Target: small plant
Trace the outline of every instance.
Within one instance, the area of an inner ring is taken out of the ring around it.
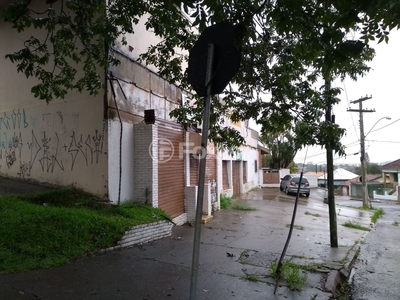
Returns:
[[[304,274],[299,266],[292,263],[291,262],[291,266],[284,270],[284,277],[290,289],[294,290],[301,291],[303,286],[307,279],[306,275]]]
[[[307,211],[306,210],[305,215],[310,215],[316,217],[321,217],[321,215],[317,213],[318,214],[315,214],[311,213]]]
[[[381,209],[376,210],[371,218],[371,221],[374,223],[376,223],[379,218],[383,216],[384,212],[383,209],[379,208]]]
[[[229,197],[223,194],[221,194],[220,197],[220,207],[221,209],[225,209],[228,208],[232,201],[232,197]]]
[[[236,210],[251,211],[256,211],[257,209],[248,205],[242,204],[235,204],[232,208]]]
[[[296,264],[289,260],[283,262],[281,269],[281,276],[285,281],[290,289],[294,290],[301,291],[308,277],[302,271],[300,266]],[[277,272],[278,263],[276,260],[270,263],[270,272],[272,277],[276,279],[278,275]]]
[[[345,281],[344,281],[338,285],[337,288],[337,297],[334,299],[341,300],[346,300],[351,299],[351,292],[352,288],[351,284]]]
[[[399,226],[399,223],[396,221],[394,221],[392,225],[395,226]]]
[[[342,225],[349,228],[350,228],[366,231],[370,231],[370,229],[359,224],[354,222],[348,221]]]
[[[304,230],[304,227],[299,225],[294,225],[293,227],[298,230]],[[290,228],[290,224],[286,224],[286,228]]]
[[[357,259],[359,257],[360,253],[360,249],[357,249],[356,254],[355,252],[354,258]]]
[[[303,266],[303,269],[311,272],[315,272],[319,269],[317,268],[320,268],[324,265],[322,264],[313,263],[305,266]]]
[[[252,275],[247,275],[243,277],[242,278],[242,279],[254,282],[258,282],[259,280],[256,276]]]
[[[270,265],[270,274],[275,280],[277,277],[277,268],[278,264],[277,260],[275,260],[271,262]]]

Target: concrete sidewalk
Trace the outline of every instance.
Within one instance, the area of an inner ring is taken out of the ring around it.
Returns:
[[[399,284],[400,272],[400,257],[399,253],[400,237],[400,230],[399,226],[400,220],[400,206],[394,201],[382,201],[382,203],[374,203],[373,206],[377,208],[382,208],[385,212],[375,228],[367,237],[361,247],[359,256],[354,266],[354,270],[352,278],[353,291],[352,292],[352,299],[360,299],[377,300],[388,299],[392,300],[396,299],[400,299],[400,288]]]
[[[324,190],[314,189],[309,198],[301,197],[297,213],[296,224],[286,257],[303,266],[308,266],[313,271],[307,271],[307,281],[301,292],[293,292],[285,286],[285,282],[281,281],[276,295],[273,295],[274,281],[270,276],[269,267],[271,262],[279,258],[286,240],[293,210],[294,197],[285,195],[276,188],[254,190],[237,199],[236,203],[246,204],[258,209],[254,211],[245,211],[230,209],[215,213],[212,221],[202,226],[202,241],[201,245],[198,290],[198,299],[330,299],[340,270],[346,263],[353,259],[359,242],[366,236],[366,232],[341,226],[347,221],[355,221],[364,226],[370,226],[370,213],[344,207],[337,207],[337,215],[339,247],[334,250],[330,246],[328,207],[323,202]],[[82,259],[57,268],[25,272],[20,274],[0,275],[0,299],[157,299],[189,299],[191,267],[194,228],[189,226],[174,227],[172,237],[154,242]],[[353,205],[360,206],[360,202]]]

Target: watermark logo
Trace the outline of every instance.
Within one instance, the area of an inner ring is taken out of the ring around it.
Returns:
[[[172,143],[169,139],[164,138],[160,138],[150,144],[149,149],[149,153],[153,160],[157,160],[160,163],[165,163],[171,160],[174,154],[174,147]]]
[[[182,142],[178,143],[177,147],[168,139],[164,138],[160,138],[153,142],[149,146],[149,154],[152,159],[156,160],[160,163],[165,163],[171,160],[174,156],[174,155],[178,154],[177,159],[184,159],[185,155],[187,154],[191,155],[196,158],[202,158],[206,157],[206,152],[201,146],[197,146],[192,142]]]

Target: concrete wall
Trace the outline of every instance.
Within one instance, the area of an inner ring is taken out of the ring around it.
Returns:
[[[119,66],[110,68],[114,80],[108,82],[108,114],[110,130],[109,154],[110,152],[109,171],[110,185],[109,189],[110,199],[113,203],[118,203],[119,183],[119,162],[120,136],[120,121],[123,125],[122,152],[122,176],[120,198],[121,203],[128,200],[146,202],[145,189],[149,192],[148,199],[154,207],[158,207],[158,170],[157,159],[151,159],[149,155],[150,143],[157,145],[158,133],[155,125],[148,125],[143,123],[145,110],[154,108],[156,120],[172,121],[169,115],[171,111],[180,105],[181,97],[181,92],[176,86],[169,83],[147,68],[134,61],[124,53],[120,52],[112,52],[121,62]]]
[[[24,47],[23,42],[32,35],[39,37],[45,35],[37,30],[29,30],[20,34],[8,24],[0,20],[0,34],[2,41],[0,47],[0,176],[16,177],[61,185],[68,185],[72,184],[87,191],[106,197],[108,184],[107,171],[107,123],[103,122],[104,108],[104,94],[102,90],[97,97],[71,92],[65,99],[53,100],[47,105],[45,101],[34,98],[30,90],[37,83],[33,78],[28,79],[22,74],[17,72],[16,65],[5,59],[5,55],[19,50]],[[39,11],[43,8],[35,4],[40,2],[32,2],[36,5],[32,9]],[[41,1],[43,7],[46,1]]]
[[[384,193],[384,195],[379,194],[375,191],[373,191],[373,199],[384,200],[389,200],[396,201],[400,202],[399,193],[400,195],[400,186],[397,186],[396,188],[396,192],[395,192],[391,195],[390,196],[386,190]]]
[[[309,182],[311,188],[315,188],[318,187],[318,178],[316,174],[303,174],[303,175]]]
[[[134,25],[134,34],[129,34],[125,35],[126,40],[127,44],[123,46],[120,40],[116,43],[116,47],[130,57],[135,60],[137,60],[140,54],[147,52],[148,48],[152,45],[156,45],[163,40],[152,32],[147,30],[145,24],[148,18],[148,15],[144,15],[139,20],[138,24]],[[188,55],[187,51],[178,48],[174,48],[175,56]],[[145,66],[156,73],[158,71],[156,67],[152,65]],[[184,72],[187,67],[187,63],[183,62],[182,68]]]

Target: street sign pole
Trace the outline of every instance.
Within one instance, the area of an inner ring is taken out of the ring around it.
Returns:
[[[197,286],[198,276],[199,258],[201,234],[201,226],[203,206],[204,187],[205,181],[205,175],[207,151],[207,147],[209,126],[210,116],[212,79],[213,73],[214,49],[214,44],[208,44],[207,58],[206,77],[205,86],[206,84],[206,93],[204,109],[204,114],[202,128],[202,138],[201,147],[202,151],[200,160],[199,169],[198,187],[196,211],[195,226],[192,262],[190,296],[190,300],[197,300]]]

